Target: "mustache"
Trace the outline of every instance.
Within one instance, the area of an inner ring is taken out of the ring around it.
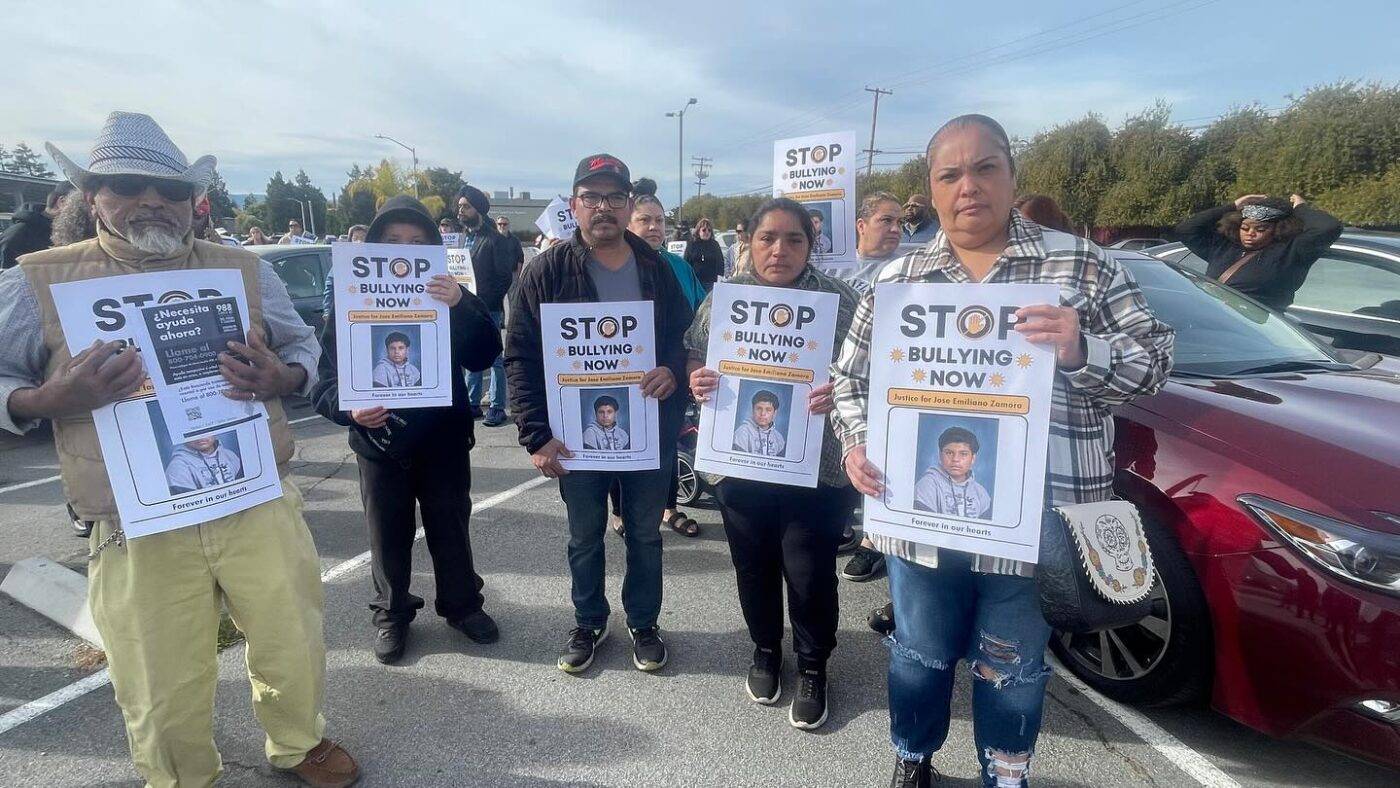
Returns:
[[[601,214],[594,217],[590,223],[592,225],[605,224],[613,224],[615,225],[619,223],[616,218],[608,214]]]
[[[128,218],[128,223],[139,223],[156,222],[171,225],[175,224],[173,219],[167,215],[162,213],[142,213],[133,215]]]

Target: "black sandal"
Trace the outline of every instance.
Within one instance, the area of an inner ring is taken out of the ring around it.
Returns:
[[[676,511],[673,515],[665,520],[664,524],[668,526],[675,532],[690,538],[693,538],[699,535],[700,531],[699,525],[697,521],[689,517],[682,512]]]

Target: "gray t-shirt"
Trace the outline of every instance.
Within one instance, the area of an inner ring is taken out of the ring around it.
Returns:
[[[638,268],[634,254],[630,253],[624,265],[615,271],[604,266],[590,253],[586,263],[586,270],[592,280],[600,302],[619,301],[639,301],[643,299]]]

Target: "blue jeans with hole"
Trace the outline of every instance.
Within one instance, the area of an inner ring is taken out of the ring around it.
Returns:
[[[966,659],[973,677],[974,740],[985,786],[1024,785],[1024,773],[1014,780],[996,779],[997,761],[1026,761],[1033,752],[1041,724],[1044,697],[1050,672],[1043,655],[1052,630],[1042,616],[1034,578],[973,573],[969,554],[940,549],[938,568],[929,568],[888,555],[887,568],[896,624],[892,638],[888,685],[892,743],[903,759],[927,758],[942,747],[947,737],[957,661]]]
[[[491,375],[489,397],[489,409],[504,411],[506,403],[506,378],[504,366],[503,355],[498,355],[489,371]],[[468,400],[472,408],[479,408],[482,400],[483,378],[487,371],[469,373],[467,379],[467,390]],[[495,311],[488,313],[499,331],[504,326],[504,312]]]

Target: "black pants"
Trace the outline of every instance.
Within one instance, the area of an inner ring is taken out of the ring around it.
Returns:
[[[780,650],[784,634],[783,587],[786,580],[789,615],[794,633],[794,649],[801,667],[823,667],[836,643],[838,604],[835,561],[843,527],[856,502],[849,489],[822,485],[812,490],[726,477],[716,488],[736,576],[741,607],[752,641],[761,648]]]
[[[621,484],[615,481],[610,488],[609,493],[612,515],[621,516]],[[678,477],[673,473],[670,480],[669,490],[667,495],[665,509],[676,510],[678,495]]]
[[[370,603],[375,625],[408,624],[425,602],[410,592],[412,553],[416,529],[415,502],[420,509],[427,544],[433,565],[436,589],[435,610],[442,617],[454,620],[481,609],[483,581],[474,569],[468,529],[471,508],[469,455],[461,444],[454,444],[454,452],[430,453],[406,468],[394,460],[373,460],[357,455],[360,474],[362,499],[368,521],[374,596]]]

